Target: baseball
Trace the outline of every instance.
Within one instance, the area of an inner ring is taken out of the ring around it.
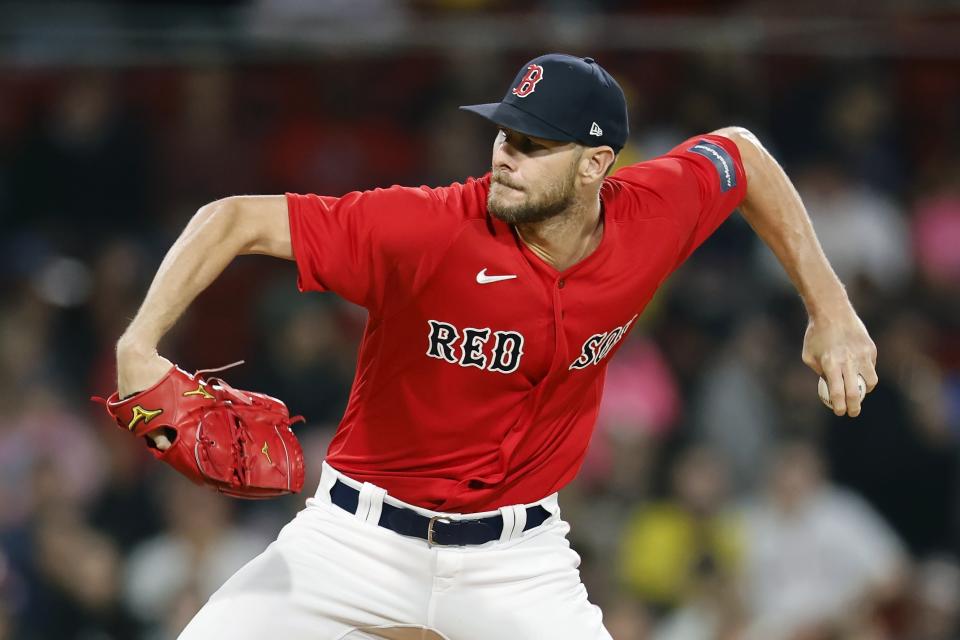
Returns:
[[[824,378],[820,376],[818,386],[818,395],[824,405],[831,409],[833,409],[827,384]],[[865,381],[862,375],[858,374],[857,380],[859,393],[860,402],[862,403],[866,394],[866,386]]]

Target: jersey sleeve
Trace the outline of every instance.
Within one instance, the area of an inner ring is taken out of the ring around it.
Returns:
[[[660,157],[623,168],[615,174],[616,178],[656,196],[655,201],[666,209],[677,224],[680,237],[679,255],[674,267],[678,266],[707,239],[742,201],[746,194],[747,182],[739,150],[731,139],[719,135],[705,134],[687,140]]]
[[[412,286],[429,272],[443,248],[454,239],[457,227],[462,225],[473,189],[458,184],[438,189],[399,187],[352,193],[339,197],[286,193],[292,247],[298,273],[298,288],[302,291],[331,291],[352,302],[374,311],[382,305],[391,282],[401,282]]]

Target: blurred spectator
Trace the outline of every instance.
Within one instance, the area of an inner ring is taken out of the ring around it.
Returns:
[[[825,432],[824,442],[832,476],[839,483],[853,489],[868,500],[894,527],[912,551],[922,556],[934,551],[955,550],[958,538],[956,520],[960,466],[956,436],[949,431],[947,421],[948,406],[943,374],[932,356],[936,336],[928,318],[912,310],[904,309],[892,314],[882,329],[873,333],[881,355],[878,360],[879,385],[869,397],[860,416],[854,424],[828,414],[828,427]]]
[[[875,189],[881,189],[888,193],[898,194],[902,192],[906,179],[906,166],[897,140],[890,96],[894,93],[868,69],[851,69],[851,77],[841,80],[841,85],[829,99],[826,106],[823,138],[829,142],[831,156],[843,165],[856,182],[861,182]]]
[[[10,394],[9,403],[19,405],[16,399],[25,394],[30,386],[43,381],[48,382],[55,379],[60,373],[50,348],[51,321],[55,311],[52,307],[27,291],[16,295],[9,295],[0,307],[0,380],[0,393]]]
[[[60,355],[59,362],[76,377],[71,376],[75,386],[85,395],[92,393],[104,394],[114,387],[116,381],[114,345],[117,339],[135,313],[140,302],[149,264],[156,257],[131,238],[114,237],[103,241],[101,250],[91,264],[92,281],[89,299],[84,306],[61,313],[60,321],[55,326],[55,345]]]
[[[928,558],[917,565],[914,577],[914,583],[910,592],[913,605],[908,640],[955,640],[960,634],[960,566],[950,557],[941,556]]]
[[[157,533],[164,525],[158,511],[155,494],[149,490],[151,483],[155,482],[159,465],[149,453],[145,442],[141,439],[132,438],[104,419],[92,433],[102,443],[105,460],[103,465],[108,477],[101,490],[91,503],[88,512],[90,523],[109,536],[126,555],[136,543]]]
[[[332,296],[303,296],[297,292],[288,278],[282,278],[266,290],[257,313],[265,350],[259,357],[253,386],[259,389],[284,389],[283,399],[294,413],[304,415],[308,423],[300,429],[335,428],[343,415],[353,377],[356,354],[355,341],[343,339],[365,322],[365,312]],[[363,318],[355,317],[357,309],[363,313]]]
[[[694,407],[694,427],[698,435],[723,455],[729,462],[735,487],[738,491],[751,490],[758,484],[760,471],[756,462],[765,458],[775,436],[778,411],[771,385],[776,383],[780,363],[774,354],[780,353],[779,335],[771,319],[758,315],[744,320],[736,329],[730,342],[712,365],[704,372],[701,385],[692,403]]]
[[[957,249],[960,245],[960,160],[941,175],[940,184],[935,185],[932,191],[917,203],[912,214],[912,232],[914,251],[918,268],[926,280],[938,288],[951,287],[955,290],[960,287],[960,253]]]
[[[731,588],[729,581],[714,576],[699,582],[695,591],[690,594],[683,607],[672,612],[657,626],[652,635],[653,640],[740,640],[744,635],[745,621],[743,611],[736,590]]]
[[[618,587],[616,580],[618,541],[626,516],[636,502],[644,500],[649,493],[657,454],[663,441],[676,425],[680,409],[677,384],[658,347],[638,329],[630,335],[608,367],[598,420],[581,472],[575,480],[563,490],[562,499],[565,517],[571,520],[591,523],[572,532],[579,552],[596,561],[587,562],[581,573],[594,602],[615,597]],[[632,615],[624,609],[623,618]]]
[[[200,607],[232,574],[266,547],[268,541],[231,521],[230,512],[232,502],[207,488],[197,486],[170,472],[152,487],[159,492],[167,528],[163,533],[139,544],[132,551],[126,567],[125,594],[130,606],[139,619],[152,627],[152,638],[172,638],[176,636]]]
[[[608,366],[604,384],[604,391],[595,429],[580,477],[583,482],[603,484],[608,491],[613,490],[633,498],[642,495],[650,470],[642,465],[650,459],[642,450],[654,446],[654,440],[664,438],[677,424],[682,409],[677,381],[656,344],[638,328],[632,332]]]
[[[870,619],[879,605],[889,600],[901,590],[907,559],[893,531],[860,499],[829,484],[824,478],[819,454],[810,444],[798,440],[784,444],[771,461],[769,483],[765,493],[757,497],[744,511],[745,559],[744,586],[747,605],[751,619],[749,637],[766,640],[834,637],[829,634],[849,625],[860,626]]]
[[[118,92],[118,78],[112,73],[91,71],[68,76],[57,87],[57,94],[20,142],[12,172],[9,219],[5,214],[7,228],[41,230],[54,245],[74,255],[89,256],[97,245],[85,239],[109,229],[142,229],[149,212],[150,192],[147,179],[149,148],[146,138],[123,109],[123,100]]]
[[[0,535],[0,640],[12,640],[14,636],[13,596],[14,586],[13,569],[3,547],[3,537]]]
[[[0,640],[13,640],[13,632],[12,623],[7,608],[4,603],[0,600]]]
[[[0,502],[3,506],[0,516],[0,530],[22,526],[39,510],[71,503],[77,508],[85,508],[102,487],[106,478],[104,455],[89,425],[77,417],[79,413],[64,405],[63,394],[56,390],[36,385],[24,391],[13,411],[6,415],[0,415]]]
[[[171,235],[178,234],[186,217],[205,203],[237,193],[257,189],[257,159],[262,152],[257,143],[263,138],[241,129],[236,110],[244,104],[237,94],[235,77],[229,68],[212,66],[192,69],[180,76],[176,92],[175,117],[166,125],[169,130],[165,144],[161,147],[158,170],[165,214]]]
[[[462,118],[462,113],[456,109],[456,105],[444,103],[435,107],[434,116],[429,124],[430,134],[427,139],[427,147],[425,151],[425,159],[427,163],[425,183],[432,185],[445,185],[472,177],[481,176],[490,170],[490,156],[487,151],[495,132],[485,127],[483,122],[475,119]]]
[[[908,226],[899,207],[887,196],[856,180],[834,160],[824,160],[807,165],[792,176],[809,213],[823,250],[840,279],[850,287],[864,279],[873,289],[884,292],[895,292],[909,280],[912,267]],[[766,270],[777,280],[786,283],[786,276],[769,251],[763,246],[761,253]]]
[[[36,574],[31,607],[26,617],[30,623],[24,633],[23,640],[58,638],[66,640],[85,640],[95,638],[106,640],[125,640],[138,637],[141,628],[122,600],[120,575],[122,567],[120,554],[107,538],[83,524],[71,508],[47,512],[38,520],[34,530],[35,551],[33,560]]]
[[[660,437],[675,426],[681,411],[681,403],[676,382],[657,345],[638,329],[625,342],[619,350],[616,358],[609,363],[605,379],[597,429],[611,433],[644,433]]]
[[[827,424],[831,422],[832,412],[822,404],[817,392],[818,376],[802,362],[799,351],[794,356],[783,359],[781,369],[775,377],[778,403],[777,410],[777,424],[772,434],[782,437],[821,438]],[[756,472],[762,476],[763,472],[762,465],[754,465],[760,467]],[[868,403],[872,405],[872,395]],[[802,335],[797,331],[796,336]]]
[[[727,473],[724,462],[716,452],[701,446],[694,446],[684,451],[673,466],[671,474],[671,490],[669,498],[639,508],[630,517],[624,527],[618,564],[624,584],[632,593],[656,612],[668,612],[682,607],[689,602],[702,599],[712,601],[712,597],[730,593],[736,577],[742,552],[739,529],[727,509]],[[723,619],[728,610],[722,606],[718,617]]]
[[[632,597],[624,595],[612,602],[606,604],[603,608],[604,625],[615,640],[647,640],[651,631],[651,619],[644,605]],[[591,594],[591,600],[595,599]]]

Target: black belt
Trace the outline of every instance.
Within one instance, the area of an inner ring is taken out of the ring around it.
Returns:
[[[401,535],[417,537],[426,540],[430,545],[451,546],[478,545],[500,539],[503,528],[503,517],[498,515],[475,519],[461,520],[454,520],[441,516],[428,517],[406,508],[393,506],[384,502],[378,524]],[[331,502],[339,507],[355,515],[358,506],[359,498],[359,491],[337,480],[330,491]],[[537,527],[550,517],[550,512],[540,505],[526,507],[526,522],[523,531]]]

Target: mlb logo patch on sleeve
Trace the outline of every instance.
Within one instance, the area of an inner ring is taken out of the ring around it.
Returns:
[[[718,174],[720,180],[721,192],[725,192],[732,188],[736,187],[737,183],[735,166],[731,156],[722,146],[707,140],[701,139],[693,146],[687,150],[696,153],[709,159],[713,164]]]

